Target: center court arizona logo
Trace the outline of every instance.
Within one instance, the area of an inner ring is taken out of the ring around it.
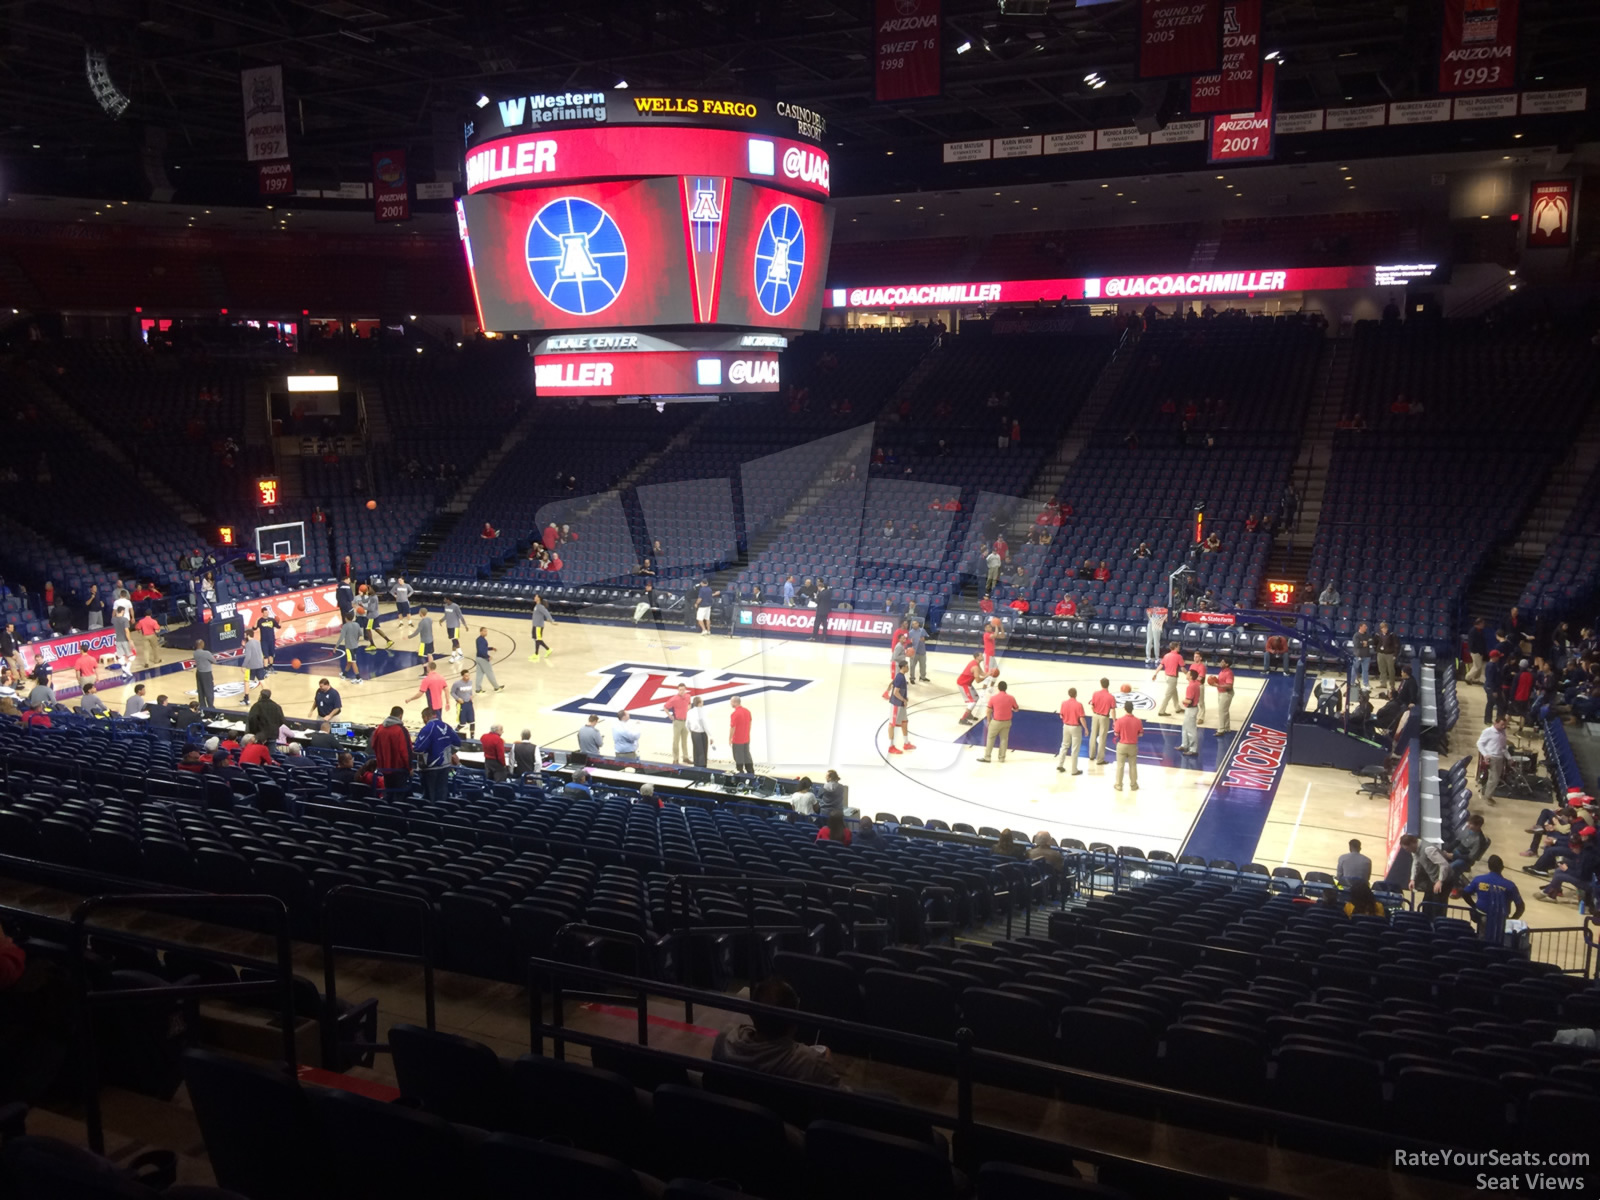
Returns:
[[[679,684],[687,684],[691,697],[700,696],[705,706],[727,703],[736,696],[744,700],[764,692],[796,692],[813,683],[812,679],[776,676],[732,670],[686,671],[658,664],[618,663],[592,672],[602,681],[591,693],[556,706],[554,711],[608,717],[626,709],[633,719],[669,724],[672,718],[660,706],[674,695]]]

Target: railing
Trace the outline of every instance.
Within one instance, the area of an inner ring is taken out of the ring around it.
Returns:
[[[281,1005],[280,1017],[284,1060],[291,1074],[296,1069],[295,1013],[293,993],[293,967],[288,908],[279,898],[270,895],[152,894],[99,895],[82,901],[72,913],[72,971],[78,1005],[76,1017],[80,1077],[88,1145],[96,1154],[104,1154],[104,1134],[100,1101],[99,1059],[94,1016],[95,1009],[120,1005],[220,997],[258,996],[277,990]],[[87,959],[88,917],[95,911],[116,907],[182,911],[202,906],[264,911],[276,918],[277,977],[271,980],[206,984],[176,984],[152,988],[96,990],[90,987]]]
[[[324,898],[322,915],[325,1019],[323,1023],[323,1058],[328,1063],[339,1061],[343,1050],[389,1052],[387,1043],[342,1043],[338,1041],[336,957],[342,952],[385,961],[420,964],[423,974],[425,1025],[430,1031],[436,1029],[436,1014],[432,909],[422,897],[389,892],[356,884],[341,884],[329,889]],[[361,898],[385,907],[416,910],[419,917],[419,951],[415,953],[349,945],[336,944],[333,914],[341,899]]]
[[[798,1022],[863,1048],[874,1057],[914,1061],[916,1069],[947,1075],[957,1082],[955,1116],[883,1100],[885,1111],[954,1130],[958,1149],[977,1129],[973,1085],[989,1083],[1047,1095],[1055,1093],[1067,1102],[1139,1115],[1158,1114],[1158,1119],[1255,1141],[1264,1136],[1298,1145],[1311,1144],[1328,1157],[1387,1168],[1395,1164],[1395,1150],[1437,1150],[1439,1146],[1379,1128],[1341,1124],[1316,1118],[977,1047],[972,1030],[959,1027],[949,1041],[817,1013],[763,1005],[741,997],[648,980],[554,960],[534,958],[528,962],[531,1052],[543,1056],[548,1038],[555,1058],[564,1058],[567,1042],[591,1048],[616,1043],[615,1039],[566,1027],[566,1002],[575,983],[585,995],[603,994],[614,1001],[630,1000],[637,1008],[637,1045],[649,1048],[648,1004],[651,996],[752,1017],[764,1016],[787,1026]],[[1259,1194],[1248,1186],[1229,1186],[1229,1195],[1244,1197]],[[684,1058],[689,1069],[707,1070],[705,1058]],[[546,1022],[543,996],[549,991],[552,1021]],[[714,1070],[738,1070],[717,1063]]]

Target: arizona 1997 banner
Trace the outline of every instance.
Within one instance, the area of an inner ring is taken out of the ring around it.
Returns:
[[[1222,67],[1222,12],[1225,0],[1140,0],[1139,74],[1142,79],[1218,72]]]
[[[875,0],[875,99],[880,102],[939,96],[941,89],[941,55],[942,37],[941,0]]]
[[[1439,85],[1441,93],[1510,89],[1515,86],[1517,42],[1518,0],[1444,0]]]

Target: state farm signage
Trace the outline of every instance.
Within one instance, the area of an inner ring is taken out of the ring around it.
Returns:
[[[808,608],[770,607],[741,605],[736,608],[734,619],[734,632],[767,633],[782,636],[809,637],[814,633],[816,610]],[[851,612],[833,612],[828,615],[826,635],[832,637],[890,642],[897,622],[891,616]]]

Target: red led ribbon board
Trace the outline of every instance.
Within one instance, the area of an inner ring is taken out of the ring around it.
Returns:
[[[1503,90],[1515,87],[1519,0],[1443,0],[1439,92],[1450,93]]]
[[[1144,79],[1214,73],[1222,68],[1222,0],[1140,0],[1139,76]]]
[[[1192,114],[1249,112],[1261,107],[1261,0],[1234,0],[1225,5],[1223,12],[1223,60],[1221,73],[1197,76],[1191,80],[1189,109]]]
[[[942,18],[940,0],[876,0],[874,49],[875,55],[875,99],[880,103],[938,96],[941,91]]]
[[[779,382],[779,359],[776,351],[712,351],[674,350],[607,353],[537,354],[534,359],[536,394],[542,396],[666,395],[706,395],[778,391]]]

